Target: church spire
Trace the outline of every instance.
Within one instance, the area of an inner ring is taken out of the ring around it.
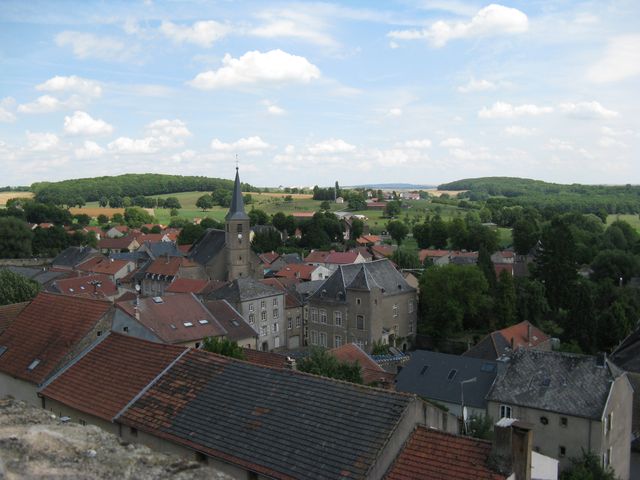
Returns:
[[[230,209],[225,218],[226,221],[233,220],[248,220],[249,218],[244,209],[244,204],[239,176],[239,170],[237,165],[236,167],[236,173],[235,180]]]

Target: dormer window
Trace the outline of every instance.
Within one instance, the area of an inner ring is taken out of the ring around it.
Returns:
[[[41,362],[41,360],[40,359],[36,359],[31,362],[31,364],[26,368],[30,371],[33,371]]]

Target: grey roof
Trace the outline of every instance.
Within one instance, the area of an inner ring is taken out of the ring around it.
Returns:
[[[70,272],[43,270],[42,268],[9,266],[5,268],[14,273],[21,275],[37,282],[41,285],[47,285],[59,278],[65,278],[69,276]]]
[[[300,264],[304,263],[302,258],[301,257],[298,253],[287,253],[289,254],[285,254],[281,255],[281,257],[287,265],[288,264]]]
[[[331,301],[344,302],[346,297],[346,290],[350,289],[363,290],[370,290],[377,287],[382,290],[383,295],[393,295],[401,293],[416,292],[415,288],[411,287],[388,259],[382,259],[376,261],[344,265],[340,265],[336,271],[325,281],[324,285],[313,294],[312,298],[324,301]]]
[[[153,242],[145,241],[138,250],[138,251],[142,250],[143,251],[147,250],[150,254],[151,258],[156,259],[161,256],[182,257],[183,253],[178,249],[177,245],[173,242]]]
[[[246,277],[239,278],[213,291],[206,295],[206,300],[217,300],[215,299],[226,300],[237,305],[238,303],[276,295],[283,294],[281,291],[252,278]]]
[[[136,251],[132,252],[112,252],[107,256],[111,259],[118,260],[134,261],[137,265],[140,262],[149,260],[149,256],[147,252],[141,251]]]
[[[510,353],[510,344],[498,330],[487,335],[479,342],[467,351],[463,353],[463,356],[475,357],[476,358],[488,360],[495,360],[505,354]]]
[[[466,357],[423,350],[419,350],[411,353],[409,362],[405,364],[396,377],[396,390],[401,391],[415,393],[425,398],[448,403],[461,404],[461,381],[476,378],[476,382],[464,384],[464,404],[478,408],[486,408],[486,397],[498,373],[498,363],[494,361],[488,361],[471,357]]]
[[[54,266],[72,268],[88,259],[91,256],[98,253],[96,250],[88,246],[82,247],[73,246],[67,248],[61,252],[53,259],[52,264]]]
[[[246,322],[238,311],[226,300],[211,300],[204,302],[205,306],[228,333],[224,336],[231,341],[239,341],[251,337],[257,337],[258,333]]]
[[[188,253],[188,258],[204,266],[208,264],[211,260],[213,258],[223,251],[226,244],[225,232],[223,230],[213,229],[207,229],[204,234],[191,248]]]
[[[356,385],[283,369],[264,367],[198,350],[189,350],[117,420],[122,423],[191,447],[210,455],[273,478],[335,479],[339,478],[364,479],[411,404],[417,400],[414,396]]]
[[[225,220],[248,220],[249,218],[244,209],[244,205],[240,181],[239,176],[238,168],[236,166],[236,173],[230,209],[225,218]]]
[[[605,361],[603,366],[598,366],[598,357],[557,352],[552,352],[520,348],[514,352],[504,372],[499,375],[487,398],[493,401],[575,416],[596,419],[601,418],[613,380],[621,373],[611,362]]]
[[[295,285],[296,290],[303,298],[307,297],[311,295],[315,292],[324,284],[326,280],[314,280],[316,281],[301,282]]]
[[[626,338],[622,342],[611,355],[611,360],[618,366],[626,371],[637,373],[640,373],[640,328],[632,333]]]

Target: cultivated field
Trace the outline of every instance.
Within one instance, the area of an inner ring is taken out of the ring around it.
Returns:
[[[96,206],[86,206],[81,208],[73,207],[68,209],[72,215],[81,214],[85,214],[91,217],[96,217],[101,214],[107,215],[110,219],[116,213],[124,214],[124,208],[105,208],[97,206],[97,202],[90,202],[90,204],[96,203]]]
[[[442,196],[443,194],[447,194],[452,197],[458,196],[456,195],[467,191],[468,190],[444,190],[430,189],[424,190],[429,193],[431,196],[438,197]]]
[[[7,201],[13,198],[31,198],[35,195],[31,192],[0,192],[0,207],[5,206]]]
[[[627,222],[639,232],[640,232],[640,216],[635,214],[619,214],[614,215],[608,215],[607,220],[607,226],[617,220],[622,220]]]

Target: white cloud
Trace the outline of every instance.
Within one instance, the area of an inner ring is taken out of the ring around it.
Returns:
[[[195,88],[204,89],[212,89],[264,83],[274,85],[292,83],[307,83],[320,77],[320,70],[304,57],[293,55],[278,49],[262,53],[258,51],[249,51],[237,59],[228,54],[224,56],[222,67],[215,71],[211,70],[198,74],[189,84]]]
[[[5,123],[10,123],[16,120],[15,114],[10,110],[14,108],[15,100],[11,97],[4,97],[0,102],[0,122]]]
[[[39,97],[34,102],[18,105],[18,112],[30,114],[47,113],[67,108],[68,107],[67,103],[62,101],[57,98],[50,95],[44,95]]]
[[[64,31],[55,36],[55,44],[60,47],[70,46],[75,56],[80,59],[95,58],[105,60],[124,60],[130,57],[135,48],[121,40],[112,37],[98,36],[93,34],[74,31]]]
[[[607,83],[620,81],[640,75],[640,34],[631,34],[614,37],[610,40],[606,51],[603,57],[588,69],[587,74],[587,79],[595,83]]]
[[[551,138],[544,147],[549,150],[553,151],[569,153],[576,153],[586,158],[592,159],[593,155],[583,147],[575,147],[572,143],[565,140],[555,139],[557,138]]]
[[[36,89],[40,91],[57,92],[70,92],[88,96],[89,97],[100,97],[102,93],[102,89],[98,82],[73,75],[69,76],[55,76],[36,86]]]
[[[403,111],[401,108],[395,107],[388,110],[390,111],[387,112],[387,116],[394,117],[398,117],[402,115]]]
[[[165,119],[160,119],[148,124],[145,128],[146,137],[139,139],[134,139],[127,137],[120,137],[108,144],[108,149],[117,153],[130,154],[143,154],[154,153],[164,149],[180,147],[184,145],[183,138],[192,135],[184,122],[178,119],[171,120]]]
[[[495,90],[498,86],[493,82],[483,79],[476,80],[476,79],[472,77],[467,84],[463,85],[457,87],[457,90],[462,93],[469,93],[473,92]]]
[[[267,112],[271,115],[278,116],[285,115],[286,111],[275,103],[268,100],[263,100],[261,103],[267,108]]]
[[[322,154],[328,154],[345,153],[352,152],[356,150],[356,146],[350,144],[341,139],[329,139],[322,142],[317,143],[309,147],[308,150],[311,154],[315,155]]]
[[[141,139],[134,139],[127,137],[120,137],[108,144],[108,149],[117,153],[130,154],[145,154],[154,153],[159,150],[159,146],[152,137],[148,137]]]
[[[504,133],[510,136],[530,136],[536,133],[536,129],[532,128],[528,128],[516,125],[512,125],[505,128]]]
[[[415,40],[426,39],[435,47],[442,47],[451,40],[462,38],[484,37],[505,34],[518,34],[528,31],[528,19],[526,14],[517,9],[495,4],[491,4],[479,10],[471,20],[467,22],[437,21],[428,28],[420,30],[401,30],[388,32],[387,36],[396,40]]]
[[[325,46],[336,46],[337,42],[329,35],[322,31],[325,27],[324,23],[319,16],[313,16],[297,11],[288,9],[284,10],[264,12],[257,16],[267,22],[263,25],[253,29],[248,32],[252,35],[267,38],[278,38],[283,37],[294,38],[318,45]]]
[[[179,153],[177,153],[171,156],[171,160],[177,163],[179,163],[186,160],[191,160],[195,158],[197,154],[194,150],[189,149]]]
[[[236,152],[240,151],[257,153],[272,147],[258,136],[244,137],[232,143],[226,143],[216,138],[212,140],[210,145],[213,150],[221,152]]]
[[[411,140],[404,142],[403,146],[410,149],[424,149],[429,148],[433,145],[432,144],[431,140],[427,139],[419,139],[415,140]]]
[[[27,132],[26,136],[27,140],[28,149],[32,151],[40,152],[45,151],[49,151],[55,149],[59,146],[59,138],[55,134],[47,132],[41,132],[43,133],[35,132]]]
[[[454,148],[449,150],[449,154],[454,158],[459,160],[468,161],[473,161],[494,159],[496,157],[490,153],[486,148],[482,147],[475,150],[466,149],[462,148]]]
[[[191,136],[191,132],[187,129],[186,123],[178,119],[171,120],[165,119],[159,119],[147,125],[146,130],[148,135],[156,137],[187,137]]]
[[[624,130],[617,130],[613,128],[605,126],[604,125],[601,129],[601,133],[606,136],[619,137],[631,136],[634,134],[633,130],[628,129]]]
[[[163,21],[160,27],[161,32],[176,43],[190,43],[205,47],[211,47],[213,43],[229,34],[232,30],[231,26],[211,20],[209,21],[199,21],[190,26],[179,25],[168,21]]]
[[[65,116],[64,123],[64,132],[70,135],[85,135],[89,136],[106,135],[113,133],[113,126],[101,119],[93,119],[88,113],[81,111],[75,111],[72,116]]]
[[[627,144],[623,142],[616,138],[604,136],[599,139],[598,144],[600,146],[606,148],[616,147],[620,148],[624,148],[628,146]]]
[[[531,104],[526,104],[515,106],[505,102],[495,102],[491,108],[484,107],[477,113],[480,118],[492,119],[497,118],[510,118],[528,115],[535,116],[552,112],[554,108],[546,106],[539,106]]]
[[[440,142],[440,146],[445,147],[460,147],[464,146],[464,140],[460,138],[456,137],[452,137],[444,140]]]
[[[95,158],[100,156],[104,154],[105,149],[101,147],[96,143],[92,141],[85,141],[82,147],[74,150],[76,158],[81,159],[86,159]]]
[[[559,105],[560,111],[574,117],[583,118],[613,118],[619,116],[618,112],[606,109],[598,101],[591,101],[593,102],[563,103]]]

